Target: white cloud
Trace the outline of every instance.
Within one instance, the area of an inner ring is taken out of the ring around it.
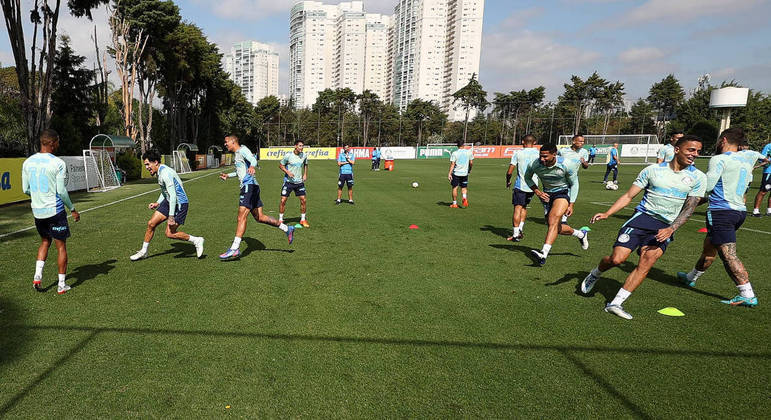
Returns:
[[[556,42],[551,36],[530,31],[520,31],[515,33],[505,32],[496,32],[485,35],[483,39],[480,79],[488,93],[534,88],[543,84],[547,89],[547,98],[554,99],[562,92],[562,85],[571,75],[590,68],[602,57],[599,53]]]
[[[676,72],[680,68],[669,60],[673,52],[656,47],[640,47],[638,48],[632,48],[622,51],[618,56],[618,60],[622,74],[629,75],[657,75]]]
[[[15,66],[15,62],[14,57],[12,51],[8,50],[0,50],[0,65],[3,67]]]
[[[659,48],[655,47],[643,47],[641,48],[634,48],[628,49],[620,53],[619,56],[620,61],[625,64],[634,64],[659,60],[668,56],[670,54]]]
[[[766,0],[734,0],[730,1],[720,0],[648,0],[643,4],[628,11],[617,21],[618,25],[666,21],[671,22],[680,22],[691,21],[701,16],[734,14],[763,3]]]

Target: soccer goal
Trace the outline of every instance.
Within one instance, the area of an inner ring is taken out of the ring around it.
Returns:
[[[120,185],[110,154],[107,150],[93,149],[84,149],[83,156],[85,169],[86,187],[87,191],[93,191],[102,192],[118,188]]]
[[[175,171],[179,174],[184,174],[191,173],[192,171],[187,157],[185,151],[175,150],[172,155],[172,166]]]
[[[588,149],[593,146],[597,148],[597,154],[594,163],[604,164],[608,162],[610,157],[609,153],[614,144],[618,144],[621,164],[646,164],[655,163],[657,154],[662,145],[659,142],[657,135],[651,134],[634,134],[632,135],[583,135],[585,142],[584,148]],[[560,135],[558,139],[558,146],[571,146],[573,135]]]

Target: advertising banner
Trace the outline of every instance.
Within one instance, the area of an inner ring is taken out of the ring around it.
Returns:
[[[481,145],[479,146],[475,146],[471,148],[475,159],[482,158],[500,158],[501,146],[494,146],[490,145],[490,146]],[[465,147],[468,149],[469,147]]]
[[[415,159],[416,155],[416,149],[413,147],[383,147],[380,149],[381,153],[381,158],[389,160],[394,159]]]
[[[660,149],[663,145],[659,144],[623,144],[625,145],[620,145],[621,149],[621,157],[655,157]]]
[[[503,158],[509,158],[509,159],[518,151],[523,149],[523,145],[510,145],[506,146],[500,146],[501,150],[500,157]]]
[[[370,160],[372,155],[372,151],[374,150],[374,147],[351,147],[350,149],[353,151],[355,159],[365,159]],[[336,148],[335,159],[339,158],[339,155],[344,148],[341,147]]]
[[[308,157],[311,160],[334,160],[337,156],[335,147],[305,147],[303,151]],[[293,152],[294,147],[272,147],[268,148],[260,148],[260,160],[281,160],[285,154]],[[223,154],[223,156],[223,162],[225,159]]]
[[[85,164],[82,156],[64,156],[60,157],[67,165],[67,173],[68,177],[66,186],[68,191],[86,190],[87,189],[85,173]]]
[[[432,146],[428,147],[419,147],[417,151],[417,159],[449,159],[452,153],[453,152],[458,149],[456,146]]]
[[[30,198],[22,192],[22,166],[25,158],[0,158],[0,204],[4,204],[27,200]]]

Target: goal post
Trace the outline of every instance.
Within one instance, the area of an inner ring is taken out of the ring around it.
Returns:
[[[659,143],[658,136],[654,134],[633,134],[629,135],[583,135],[585,141],[584,148],[589,149],[593,146],[597,148],[597,153],[595,163],[606,164],[610,151],[614,144],[618,144],[620,161],[623,165],[627,163],[634,164],[646,164],[655,163],[657,154],[662,145]],[[569,147],[572,143],[573,135],[560,135],[558,139],[558,147]]]
[[[111,190],[119,187],[120,185],[110,154],[107,150],[93,149],[84,149],[83,156],[85,169],[86,187],[87,191],[93,191],[102,192]]]
[[[192,172],[188,159],[184,150],[174,150],[172,156],[172,166],[175,171],[179,174],[186,174]]]

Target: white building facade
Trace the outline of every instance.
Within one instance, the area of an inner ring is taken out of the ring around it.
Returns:
[[[402,112],[413,99],[433,101],[448,113],[450,120],[461,120],[465,118],[465,111],[454,108],[451,94],[467,84],[473,74],[479,74],[484,0],[400,0],[395,8],[393,35],[393,74],[392,101]]]
[[[388,69],[388,30],[391,17],[365,13],[363,1],[344,2],[334,5],[328,5],[315,1],[300,1],[293,6],[290,16],[290,78],[290,96],[297,108],[309,108],[315,103],[319,91],[326,89],[350,88],[357,95],[369,89],[385,100],[390,80]]]
[[[224,55],[225,70],[233,81],[240,87],[247,100],[255,106],[263,98],[271,95],[278,96],[279,73],[279,55],[274,48],[266,44],[253,41],[244,41],[233,45],[228,53]]]

